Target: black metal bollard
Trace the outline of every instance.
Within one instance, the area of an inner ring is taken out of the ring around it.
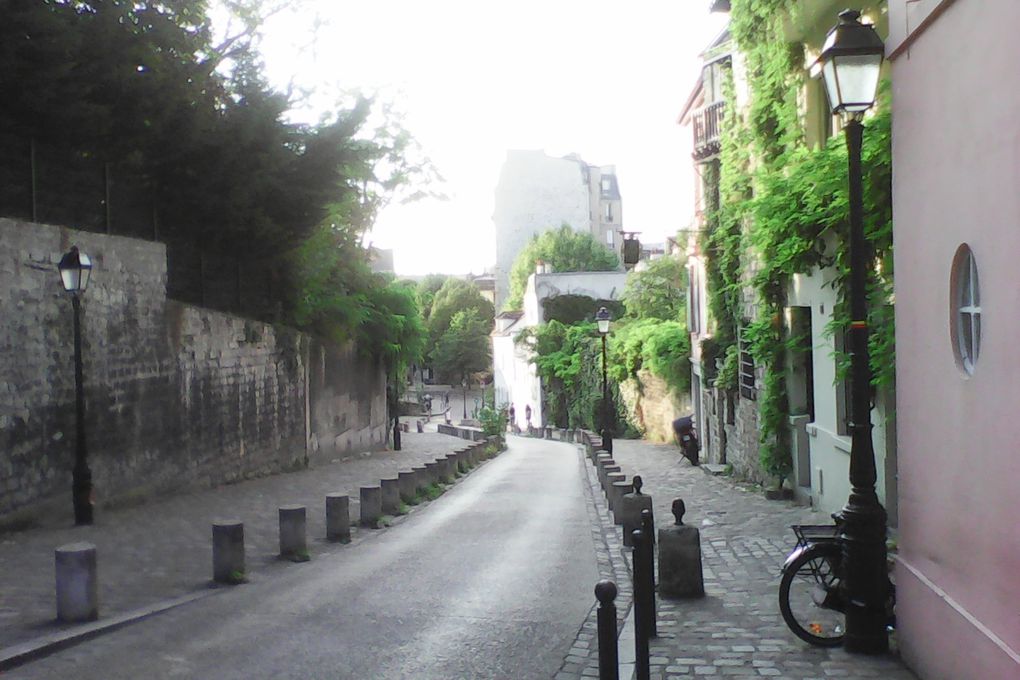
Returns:
[[[649,608],[649,634],[652,638],[657,637],[657,624],[655,592],[656,587],[654,565],[654,548],[655,544],[654,523],[650,510],[644,509],[641,513],[641,521],[642,531],[646,538],[647,545],[643,553],[648,590]]]
[[[654,601],[654,595],[651,591],[647,573],[648,565],[644,552],[649,548],[647,538],[643,530],[637,529],[632,532],[633,553],[632,557],[633,567],[633,591],[635,638],[635,656],[636,676],[637,680],[650,680],[650,654],[649,641],[651,634],[649,622],[654,620],[654,614],[649,618],[649,597]]]
[[[599,680],[619,680],[619,668],[617,638],[617,610],[614,602],[618,592],[616,584],[609,580],[600,580],[595,587],[595,593],[599,603],[597,615],[599,670]]]

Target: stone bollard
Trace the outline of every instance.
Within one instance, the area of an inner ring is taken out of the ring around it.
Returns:
[[[430,483],[428,470],[425,465],[421,465],[417,466],[413,466],[412,471],[414,472],[415,490],[415,494],[416,496],[424,492],[426,488]]]
[[[360,488],[360,525],[375,529],[382,513],[382,498],[380,486],[364,486]]]
[[[98,619],[98,589],[97,556],[95,545],[87,542],[75,542],[58,547],[55,551],[56,591],[57,615],[58,621],[65,623],[92,621]]]
[[[440,481],[444,483],[449,484],[454,481],[454,471],[453,473],[454,460],[447,456],[443,456],[436,460],[439,464]]]
[[[552,429],[549,425],[544,428],[544,438],[550,440],[552,439]]]
[[[345,494],[334,493],[326,495],[326,539],[332,541],[349,542],[351,538],[349,508],[349,497]]]
[[[624,546],[631,546],[632,532],[641,528],[641,511],[646,509],[652,511],[652,499],[650,495],[641,493],[642,481],[640,476],[635,475],[633,479],[633,493],[627,494],[622,497],[619,504],[619,511],[617,515],[623,528]]]
[[[598,451],[595,455],[593,462],[597,473],[599,474],[601,480],[601,472],[600,472],[603,461],[613,461],[612,456],[607,453],[603,451]]]
[[[417,491],[416,473],[412,470],[403,470],[398,472],[399,492],[400,499],[405,503],[411,504],[414,501]]]
[[[438,483],[441,477],[441,465],[438,460],[425,463],[426,473],[426,485],[430,485]]]
[[[633,493],[633,483],[625,480],[616,482],[612,485],[614,504],[612,507],[614,523],[616,525],[622,525],[622,519],[621,508],[623,496]]]
[[[306,507],[301,505],[287,505],[279,507],[279,536],[280,556],[291,561],[307,561],[309,557],[306,538]]]
[[[602,486],[604,494],[608,497],[608,491],[610,483],[608,478],[610,474],[617,473],[622,473],[622,467],[614,462],[603,466],[603,471],[602,478],[603,476]]]
[[[381,510],[383,514],[394,515],[399,512],[400,498],[400,486],[398,477],[380,479],[381,495]]]
[[[424,424],[421,420],[417,420],[416,423],[416,428],[418,433],[424,433]]]
[[[626,476],[623,472],[607,472],[606,479],[605,494],[610,511],[615,511],[619,504],[619,499],[615,494],[615,484],[618,482],[626,482]]]
[[[675,518],[675,524],[658,530],[659,551],[658,558],[659,590],[661,596],[671,598],[695,598],[704,596],[704,587],[700,541],[700,531],[695,527],[684,525],[682,520],[685,510],[683,499],[674,499],[672,506],[672,511]]]
[[[213,543],[213,577],[215,582],[230,584],[244,583],[245,577],[244,529],[241,520],[215,520],[212,525]]]

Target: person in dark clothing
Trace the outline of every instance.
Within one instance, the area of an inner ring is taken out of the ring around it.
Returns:
[[[516,434],[516,423],[515,416],[516,412],[513,404],[511,404],[508,411],[509,427],[511,432]]]
[[[699,465],[699,445],[694,430],[693,415],[689,415],[674,420],[672,424],[677,444],[681,449],[682,454],[695,466]]]

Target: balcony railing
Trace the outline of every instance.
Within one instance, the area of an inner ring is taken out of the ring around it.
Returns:
[[[692,116],[694,139],[694,147],[693,156],[695,160],[702,160],[718,153],[720,149],[720,141],[721,123],[725,106],[725,101],[716,101],[694,112]]]

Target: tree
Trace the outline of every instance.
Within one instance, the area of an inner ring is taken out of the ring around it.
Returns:
[[[576,232],[565,222],[557,229],[535,236],[516,258],[510,272],[510,292],[504,308],[508,310],[520,309],[523,304],[523,297],[528,278],[535,270],[536,262],[541,261],[552,266],[553,270],[561,272],[582,271],[613,271],[619,269],[620,263],[616,253],[600,243],[589,233]]]
[[[430,317],[433,304],[436,295],[450,277],[449,275],[431,273],[425,276],[417,285],[417,293],[419,305],[422,312],[423,318],[427,321]]]
[[[428,320],[428,341],[434,352],[442,338],[450,327],[454,317],[458,312],[474,310],[479,318],[485,320],[488,325],[486,334],[491,331],[494,315],[494,309],[492,303],[482,296],[476,284],[457,278],[449,277],[434,296]]]
[[[639,319],[657,319],[665,321],[675,321],[685,316],[686,302],[687,274],[685,264],[679,257],[664,256],[649,261],[646,268],[639,271],[637,267],[628,277],[622,297],[629,316]]]
[[[433,360],[435,368],[441,375],[457,379],[463,384],[471,374],[486,370],[490,366],[491,356],[489,337],[492,322],[481,317],[476,309],[459,310],[454,314],[446,331],[439,339],[433,352]]]

